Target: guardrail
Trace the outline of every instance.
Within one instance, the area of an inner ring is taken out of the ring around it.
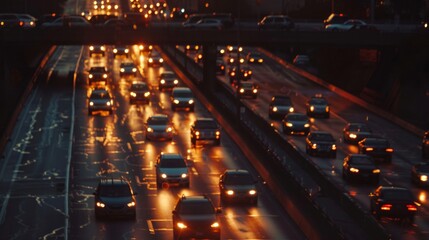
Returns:
[[[354,199],[347,194],[345,190],[337,186],[317,167],[291,145],[263,118],[250,109],[237,98],[231,88],[218,81],[216,89],[208,90],[202,84],[202,68],[183,53],[172,47],[165,47],[164,51],[179,65],[188,73],[193,82],[222,114],[244,137],[254,150],[260,153],[263,157],[258,164],[263,164],[273,179],[288,184],[277,184],[282,188],[295,193],[307,206],[306,210],[310,211],[313,217],[317,218],[323,229],[326,229],[326,233],[323,237],[329,236],[338,239],[358,239],[364,237],[368,239],[390,239],[390,235],[385,230],[375,219],[358,205]],[[345,223],[344,219],[335,219],[331,211],[342,210],[348,215],[349,223]],[[349,222],[354,222],[365,232],[361,233],[356,229],[352,230]],[[334,209],[338,206],[342,209]]]

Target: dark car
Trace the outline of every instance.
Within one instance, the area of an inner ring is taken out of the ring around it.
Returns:
[[[167,89],[171,89],[179,85],[179,81],[176,74],[174,72],[170,71],[165,71],[161,73],[159,77],[159,90]]]
[[[122,62],[120,65],[120,77],[135,77],[137,74],[137,70],[138,72],[137,66],[132,62]]]
[[[317,95],[312,97],[307,101],[306,106],[307,115],[310,117],[318,117],[320,116],[325,118],[329,118],[330,114],[330,107],[326,99],[319,95]]]
[[[120,46],[116,46],[113,48],[113,52],[115,59],[117,56],[124,57],[128,57],[129,55],[129,48],[127,46],[123,46],[119,45]]]
[[[174,87],[171,94],[170,98],[171,102],[171,107],[174,112],[178,109],[189,109],[189,111],[193,112],[194,110],[195,103],[195,99],[193,94],[190,88],[186,87]]]
[[[153,52],[150,52],[147,58],[147,63],[148,67],[157,66],[161,67],[163,64],[164,60],[161,55],[161,54],[155,51],[151,51]]]
[[[335,140],[331,133],[326,132],[322,131],[312,131],[307,135],[306,140],[306,153],[312,156],[328,156],[334,158],[336,158],[337,146],[336,148]]]
[[[96,218],[111,216],[121,216],[130,217],[134,219],[136,218],[136,202],[135,195],[129,182],[123,178],[107,178],[100,180],[94,193],[95,213]]]
[[[171,141],[173,138],[174,133],[173,132],[173,125],[170,120],[168,116],[164,114],[154,114],[147,119],[146,126],[146,140],[166,140]]]
[[[257,98],[258,92],[258,86],[256,83],[250,82],[246,82],[240,81],[237,85],[237,91],[239,98],[244,98],[249,97],[255,99]]]
[[[389,141],[385,138],[379,137],[370,137],[362,140],[358,142],[359,153],[366,154],[371,156],[375,159],[382,159],[382,160],[390,163],[392,161],[393,149],[390,145]]]
[[[323,21],[324,27],[331,24],[341,24],[349,20],[349,17],[341,13],[331,13],[328,18]]]
[[[141,81],[133,81],[133,82],[129,90],[130,98],[129,97],[130,104],[140,103],[140,102],[148,104],[150,102],[150,98],[151,94],[150,90],[148,86],[145,82]]]
[[[92,25],[104,25],[105,22],[111,19],[118,19],[118,17],[114,15],[104,14],[98,14],[96,15],[92,15],[89,21]]]
[[[422,157],[425,158],[429,158],[429,131],[426,131],[424,134],[422,141]]]
[[[89,97],[88,106],[88,114],[91,115],[95,112],[103,112],[107,111],[110,114],[114,113],[113,112],[113,99],[108,89],[98,87],[100,88],[97,88],[93,89]]]
[[[243,202],[250,203],[257,206],[258,198],[258,192],[256,186],[257,181],[252,178],[251,174],[246,170],[242,170],[238,169],[236,170],[227,170],[221,175],[219,180],[220,198],[221,202],[224,204],[231,202]]]
[[[378,219],[382,217],[386,217],[403,219],[407,219],[413,222],[415,214],[417,213],[418,204],[415,200],[415,198],[410,190],[405,188],[392,186],[379,186],[374,192],[370,193],[370,210],[373,215]]]
[[[216,62],[216,74],[219,75],[224,75],[225,73],[225,67],[226,67],[224,62],[223,59],[217,59]]]
[[[213,141],[215,145],[220,145],[220,139],[221,135],[219,126],[213,118],[197,118],[191,126],[190,130],[191,142],[192,145],[196,145],[197,141]]]
[[[425,163],[421,162],[423,163],[418,163],[413,165],[411,169],[411,179],[414,184],[421,186],[425,186],[425,187],[429,186],[429,163]]]
[[[293,20],[287,16],[283,15],[268,15],[263,18],[259,23],[258,21],[258,29],[262,30],[269,29],[289,30],[293,29],[295,25]]]
[[[187,187],[188,188],[190,184],[189,171],[186,163],[184,159],[181,154],[175,153],[162,153],[158,156],[155,168],[156,168],[156,178],[157,188],[161,188],[165,183],[169,186],[174,185]]]
[[[96,66],[90,68],[88,77],[89,79],[89,83],[92,84],[107,84],[109,73],[106,67],[102,66]]]
[[[249,52],[246,56],[247,62],[251,64],[254,63],[258,63],[260,64],[264,62],[264,60],[262,56],[263,55],[258,52]]]
[[[172,213],[173,225],[173,239],[207,238],[221,240],[221,226],[217,214],[221,213],[221,209],[214,207],[211,200],[205,196],[182,196],[178,201]]]
[[[372,135],[372,131],[368,125],[364,123],[349,123],[344,127],[343,132],[343,138],[345,143],[351,143],[355,144],[364,139],[371,136]]]
[[[375,184],[379,184],[380,174],[380,169],[376,165],[371,157],[365,154],[350,154],[344,158],[343,162],[342,175],[343,179],[348,180],[357,180],[368,181]]]
[[[238,79],[243,81],[250,80],[252,76],[252,71],[249,67],[245,66],[241,66],[239,67],[235,66],[231,68],[230,68],[228,72],[228,73],[230,84],[235,84]]]
[[[89,54],[91,58],[94,55],[100,55],[104,57],[105,55],[106,47],[103,45],[91,45],[89,48]]]
[[[282,119],[289,113],[295,112],[294,111],[294,109],[291,98],[289,96],[278,95],[274,96],[273,96],[269,105],[269,118],[273,119],[276,118]]]
[[[311,124],[309,119],[307,115],[300,113],[290,113],[286,115],[282,121],[283,133],[288,134],[302,134],[307,135],[310,131]]]

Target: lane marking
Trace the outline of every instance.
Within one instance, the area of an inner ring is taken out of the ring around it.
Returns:
[[[147,220],[147,224],[148,226],[149,232],[151,235],[155,235],[155,231],[152,223],[152,220]]]

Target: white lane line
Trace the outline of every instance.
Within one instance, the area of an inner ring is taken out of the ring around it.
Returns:
[[[151,220],[147,220],[147,223],[149,231],[150,234],[153,235],[155,234],[155,231]]]

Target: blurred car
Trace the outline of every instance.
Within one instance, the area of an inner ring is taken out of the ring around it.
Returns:
[[[24,22],[20,20],[16,14],[10,13],[0,13],[0,28],[19,28],[24,26]]]
[[[300,54],[299,54],[295,56],[292,63],[296,66],[301,67],[305,67],[309,65],[310,61],[310,59],[308,55]]]
[[[62,16],[58,18],[51,22],[45,22],[40,26],[43,28],[64,28],[68,27],[79,28],[87,28],[91,27],[91,25],[84,17],[80,16]]]
[[[190,184],[190,177],[189,179],[190,174],[186,163],[184,159],[180,154],[176,153],[161,153],[158,157],[155,165],[156,171],[156,178],[157,188],[162,188],[163,184],[168,184],[168,186],[175,185],[181,186],[189,188]]]
[[[115,59],[118,56],[128,57],[129,55],[129,48],[126,46],[125,46],[118,45],[113,48],[113,54]]]
[[[153,45],[141,44],[139,44],[139,49],[141,53],[148,52],[148,53],[152,51],[153,49]]]
[[[148,86],[145,82],[141,81],[133,81],[129,90],[130,95],[129,102],[130,100],[130,104],[140,103],[140,102],[148,104],[150,102],[150,98],[151,94],[150,90]]]
[[[228,75],[230,84],[234,84],[237,80],[241,80],[246,81],[251,79],[252,75],[252,71],[249,67],[245,66],[241,66],[239,67],[235,66],[230,68],[229,67]]]
[[[364,139],[373,135],[372,131],[367,124],[363,123],[349,123],[344,127],[343,132],[343,138],[345,143],[351,143],[355,144]]]
[[[247,82],[240,81],[237,85],[237,93],[240,99],[241,98],[245,98],[249,97],[255,99],[257,98],[258,92],[258,88],[257,84],[252,82],[246,81]]]
[[[258,29],[263,30],[272,29],[285,30],[289,30],[293,29],[295,25],[293,20],[287,16],[283,15],[267,15],[269,16],[265,16],[262,20],[258,22]]]
[[[222,20],[211,18],[205,18],[201,19],[195,23],[187,23],[182,25],[186,28],[205,29],[215,29],[219,30],[223,29],[223,25],[221,21]]]
[[[229,54],[234,53],[242,52],[243,51],[243,47],[242,46],[234,45],[230,45],[226,46],[227,51]]]
[[[422,157],[425,158],[429,158],[429,131],[426,131],[423,136],[422,143]]]
[[[130,217],[134,220],[136,217],[136,201],[135,197],[136,193],[134,193],[132,188],[129,182],[123,178],[104,178],[99,181],[94,194],[94,203],[95,214],[96,218],[111,216],[121,216]]]
[[[174,87],[171,94],[170,98],[171,102],[171,107],[174,112],[178,109],[190,109],[188,110],[192,112],[194,111],[195,99],[193,94],[190,88],[186,87]]]
[[[240,55],[235,52],[228,54],[228,58],[227,61],[229,65],[236,65],[241,64],[245,62],[245,58],[240,54]]]
[[[328,18],[323,21],[324,27],[331,24],[341,24],[350,19],[349,18],[349,17],[341,13],[331,13],[328,17]]]
[[[306,106],[307,115],[310,117],[316,117],[321,116],[325,118],[329,118],[330,114],[330,108],[328,103],[325,98],[320,95],[317,95],[312,97],[307,101]]]
[[[102,66],[94,66],[89,69],[88,79],[89,77],[89,84],[107,84],[109,77],[109,73],[106,67]]]
[[[275,95],[277,96],[273,96],[269,105],[269,118],[273,119],[277,118],[282,119],[289,113],[295,112],[294,111],[294,109],[291,98],[289,96],[279,95]]]
[[[100,55],[104,57],[105,55],[106,47],[103,45],[91,45],[89,48],[89,54],[91,58],[94,55]]]
[[[171,71],[165,71],[161,73],[159,77],[159,90],[167,89],[171,89],[179,85],[179,81],[175,73]]]
[[[55,13],[52,13],[48,14],[43,14],[42,16],[38,17],[36,22],[36,26],[42,26],[43,23],[48,22],[52,22],[58,18],[61,17],[61,16]]]
[[[147,59],[147,63],[148,67],[157,66],[162,66],[164,61],[160,54],[161,53],[155,52],[157,51],[154,51],[150,52]]]
[[[410,190],[405,188],[393,186],[379,186],[376,190],[369,194],[370,198],[370,210],[373,215],[378,219],[385,217],[404,219],[408,219],[412,223],[417,212],[419,203],[416,202],[415,198]]]
[[[120,77],[136,77],[137,75],[137,70],[138,70],[136,65],[132,62],[121,62],[120,67]]]
[[[190,196],[182,195],[176,204],[172,212],[173,226],[173,239],[181,239],[204,238],[221,240],[221,226],[217,214],[221,213],[221,209],[214,207],[211,200],[206,195]]]
[[[356,19],[350,19],[342,23],[341,22],[335,23],[331,23],[326,25],[325,27],[325,31],[337,32],[340,31],[347,31],[351,30],[354,26],[365,26],[368,24],[362,20]]]
[[[196,63],[202,63],[203,61],[203,55],[202,51],[199,51],[195,54],[194,59]]]
[[[337,148],[335,142],[336,142],[334,138],[331,133],[326,132],[322,131],[312,131],[307,135],[306,140],[306,153],[312,156],[328,156],[332,158],[336,158]]]
[[[114,15],[106,14],[95,14],[97,15],[92,15],[89,20],[89,22],[93,25],[104,25],[106,21],[113,19],[118,19],[118,17]]]
[[[344,158],[343,162],[342,175],[343,179],[350,181],[351,180],[357,180],[368,181],[375,184],[379,184],[380,174],[380,169],[376,165],[371,157],[365,154],[349,154]]]
[[[196,145],[198,140],[199,141],[213,141],[215,145],[220,145],[220,141],[221,137],[220,128],[219,126],[213,118],[197,118],[193,123],[191,126],[190,131],[191,144]]]
[[[421,162],[421,163],[414,164],[411,169],[411,181],[415,184],[419,186],[425,186],[425,187],[429,186],[429,163],[425,162]]]
[[[16,14],[21,22],[22,22],[22,27],[25,28],[32,28],[36,27],[37,19],[33,16],[29,14]]]
[[[93,89],[89,97],[88,106],[88,114],[91,115],[95,112],[107,111],[110,114],[114,113],[113,112],[113,99],[110,93],[107,89],[108,88],[97,88]]]
[[[187,53],[191,52],[195,52],[199,50],[200,49],[199,45],[186,45],[185,48],[185,52]]]
[[[283,119],[282,121],[283,133],[288,134],[302,134],[306,135],[310,132],[310,128],[311,124],[309,119],[307,115],[300,113],[288,113]]]
[[[216,61],[216,74],[219,75],[224,75],[225,73],[225,67],[226,67],[224,62],[223,59],[219,59],[219,57]]]
[[[172,140],[173,136],[173,126],[170,120],[167,115],[163,114],[155,114],[147,119],[146,124],[146,139],[149,140]]]
[[[250,63],[259,63],[259,64],[264,62],[264,60],[262,56],[263,55],[258,52],[249,52],[246,56],[247,62]]]
[[[366,154],[371,156],[375,159],[382,159],[382,160],[390,163],[392,160],[392,156],[394,151],[389,142],[386,138],[378,137],[369,137],[362,140],[358,142],[359,153]]]
[[[227,170],[220,176],[219,183],[220,198],[221,202],[225,205],[230,202],[243,202],[250,203],[257,206],[258,198],[258,193],[256,185],[257,181],[255,181],[251,175],[247,170],[238,169],[236,170]]]

